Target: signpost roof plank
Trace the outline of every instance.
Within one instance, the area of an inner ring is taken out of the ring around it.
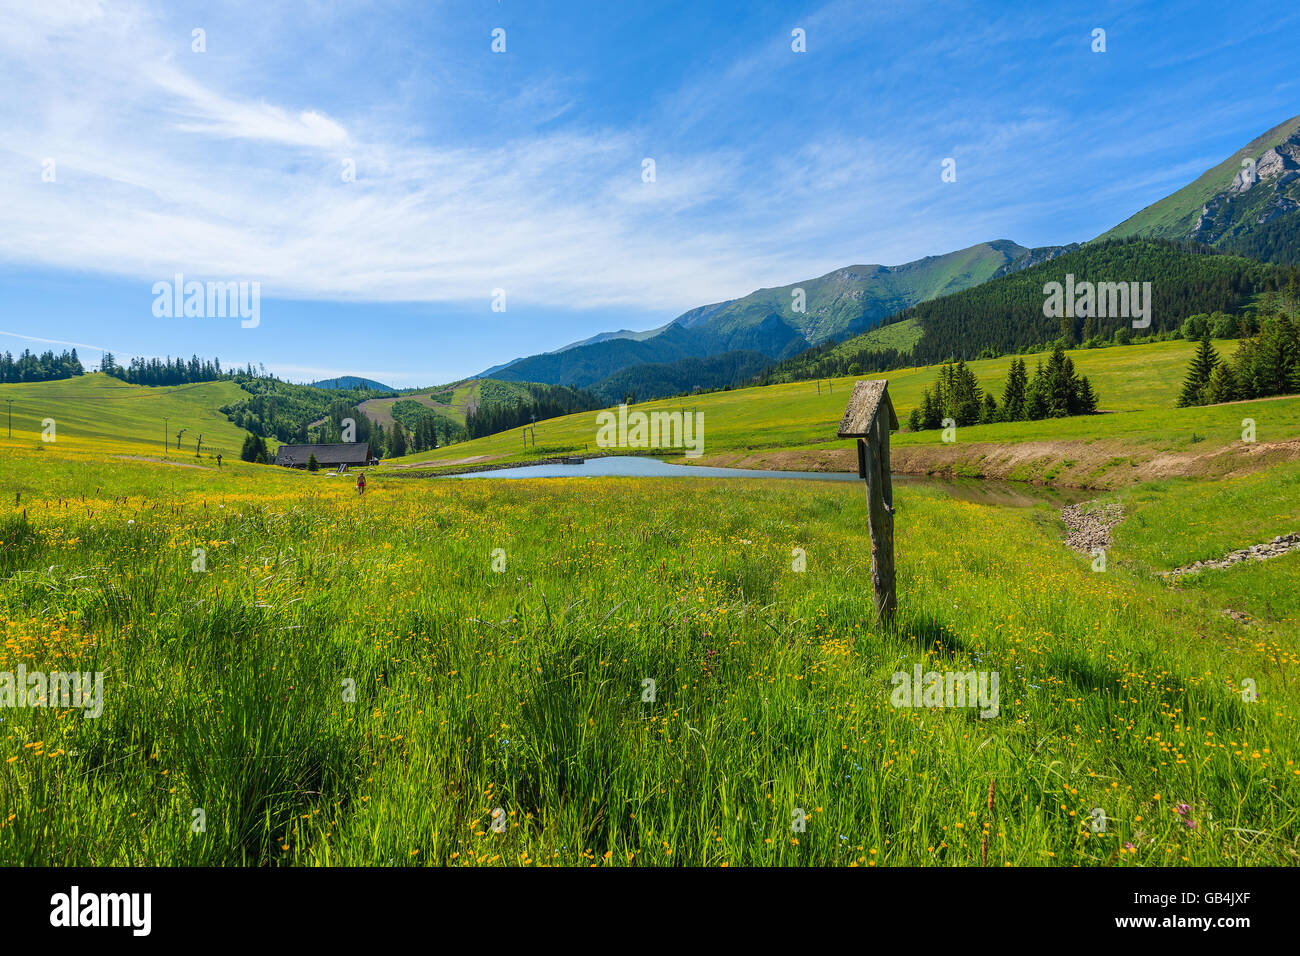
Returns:
[[[892,402],[888,396],[886,380],[856,381],[838,431],[838,438],[870,438],[872,433],[872,425],[882,406],[887,412],[887,430],[898,430],[900,426]]]

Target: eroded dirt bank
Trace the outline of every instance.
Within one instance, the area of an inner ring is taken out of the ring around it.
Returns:
[[[895,473],[1030,481],[1062,486],[1104,490],[1167,477],[1223,477],[1249,473],[1281,462],[1300,460],[1300,439],[1269,443],[1239,443],[1200,451],[1194,446],[1186,450],[1164,451],[1115,440],[1085,441],[1039,441],[1008,444],[990,443],[891,445],[891,467]],[[692,463],[711,466],[802,471],[850,471],[856,468],[856,451],[850,446],[821,449],[763,450],[706,455]]]

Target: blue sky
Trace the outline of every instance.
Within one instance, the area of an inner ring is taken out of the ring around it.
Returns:
[[[1294,4],[1122,3],[613,2],[221,3],[43,2],[0,8],[0,350],[76,342],[84,362],[100,354],[214,356],[229,364],[259,363],[296,382],[352,372],[402,386],[438,384],[608,329],[657,327],[689,308],[862,263],[896,264],[1002,237],[1035,246],[1089,239],[1200,174],[1267,129],[1300,112],[1300,8]],[[233,319],[155,317],[153,283],[186,279],[260,282],[260,323],[252,329]],[[954,158],[957,182],[941,182],[941,162]],[[1106,30],[1106,53],[1091,51],[1093,29]],[[806,53],[792,51],[792,30],[806,31]],[[505,30],[505,53],[491,51],[494,29]],[[505,312],[492,311],[494,289],[505,289]],[[644,159],[655,160],[655,182],[643,182]]]

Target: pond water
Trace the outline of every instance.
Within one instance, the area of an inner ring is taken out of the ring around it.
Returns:
[[[483,478],[520,480],[533,478],[630,477],[758,478],[763,479],[862,482],[855,472],[813,472],[726,468],[673,464],[647,456],[608,456],[589,459],[581,464],[547,464],[473,472],[449,476],[448,480]],[[1094,494],[1080,489],[1058,488],[992,479],[956,479],[906,475],[893,475],[895,494],[909,486],[923,486],[935,488],[955,498],[980,503],[1019,507],[1027,507],[1043,502],[1061,505],[1084,500]]]

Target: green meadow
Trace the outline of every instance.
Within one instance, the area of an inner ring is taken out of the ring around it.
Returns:
[[[1167,452],[1205,452],[1240,444],[1246,417],[1256,422],[1256,442],[1265,443],[1294,438],[1300,431],[1300,396],[1184,409],[1174,408],[1195,344],[1179,340],[1068,352],[1080,373],[1088,376],[1100,396],[1101,414],[1076,418],[970,426],[959,431],[955,449],[945,447],[938,432],[895,432],[890,444],[911,453],[922,467],[929,465],[928,451],[946,454],[975,446],[963,471],[976,473],[985,443],[1063,442],[1059,451],[1048,451],[1058,469],[1072,464],[1081,446],[1092,445],[1096,461],[1072,476],[1073,483],[1088,484],[1095,468]],[[839,452],[848,447],[835,433],[856,376],[820,382],[799,382],[708,393],[636,404],[635,411],[687,410],[704,414],[704,464],[760,463],[769,452]],[[438,466],[470,458],[497,463],[512,463],[565,454],[598,454],[596,413],[587,412],[537,423],[536,444],[525,447],[522,430],[517,429],[399,459],[396,464]],[[890,395],[901,423],[920,402],[922,390],[933,386],[936,368],[923,366],[863,378],[888,378]],[[983,387],[1000,396],[1012,358],[1007,357],[969,362]],[[1010,477],[1051,479],[1052,462],[1030,473]],[[1215,342],[1220,355],[1232,355],[1235,341]],[[1026,358],[1032,372],[1036,357]]]
[[[1165,580],[1166,571],[1296,530],[1300,463],[1235,451],[1230,473],[1137,480],[1139,459],[1240,446],[1241,418],[1255,418],[1261,443],[1295,441],[1300,398],[1175,410],[1190,343],[1172,342],[1072,353],[1108,411],[1088,418],[964,428],[955,447],[1014,449],[1062,441],[1061,460],[1092,444],[1114,486],[1099,499],[1124,506],[1103,570],[1065,546],[1056,504],[1017,508],[964,501],[922,483],[896,485],[899,616],[886,628],[873,620],[864,493],[857,483],[696,479],[408,480],[436,463],[483,455],[501,462],[580,450],[595,440],[594,413],[543,422],[526,457],[510,432],[373,469],[364,498],[347,478],[193,456],[192,438],[236,449],[244,437],[216,409],[240,396],[233,383],[143,389],[100,376],[0,389],[14,404],[14,435],[0,449],[0,864],[421,865],[1296,865],[1300,835],[1298,554]],[[852,380],[720,392],[637,407],[704,411],[707,462],[851,447],[833,438]],[[100,673],[99,716],[6,693],[4,673]],[[921,673],[999,675],[995,708],[892,699],[919,666]],[[904,419],[935,369],[891,372],[890,392]],[[1008,358],[973,363],[983,385],[999,389]],[[162,418],[186,431],[186,450],[161,450]],[[896,432],[896,463],[936,437]],[[45,417],[57,420],[56,441],[40,440]]]
[[[0,499],[10,502],[0,523],[0,670],[102,672],[102,715],[91,720],[76,708],[12,707],[0,728],[0,862],[8,864],[429,865],[1295,865],[1300,831],[1295,606],[1268,605],[1261,585],[1246,585],[1254,626],[1224,618],[1219,595],[1197,586],[1170,587],[1154,573],[1191,556],[1249,543],[1288,522],[1272,506],[1300,480],[1293,464],[1201,491],[1176,482],[1121,492],[1128,513],[1103,574],[1061,544],[1063,528],[1054,507],[1006,508],[959,501],[928,487],[897,487],[898,619],[886,629],[872,622],[864,497],[857,484],[681,479],[402,481],[376,472],[363,498],[345,480],[242,463],[216,472],[145,461],[96,461],[88,451],[8,444],[0,461]],[[998,673],[996,716],[971,707],[894,707],[892,676],[922,671]],[[1285,560],[1223,573],[1268,578]]]

